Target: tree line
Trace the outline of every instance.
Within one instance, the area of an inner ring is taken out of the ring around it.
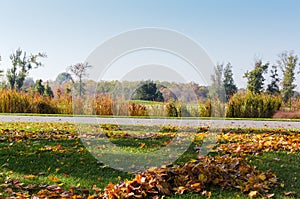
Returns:
[[[284,103],[291,102],[291,98],[295,95],[295,89],[297,85],[295,83],[295,75],[300,72],[295,68],[299,65],[298,62],[298,57],[293,51],[287,52],[287,51],[281,53],[275,63],[271,65],[270,62],[265,62],[261,59],[257,59],[252,70],[245,72],[243,77],[247,79],[247,86],[246,90],[253,94],[267,94],[277,96],[281,96]],[[224,64],[219,64],[216,66],[214,76],[213,74],[211,80],[212,78],[211,96],[215,96],[224,101],[228,101],[238,90],[238,89],[234,82],[232,68],[232,66],[229,62],[224,68]],[[265,75],[268,74],[268,69],[270,69],[270,83],[265,86],[265,82],[266,78]],[[282,76],[280,78],[280,71]]]
[[[212,83],[210,86],[202,86],[192,82],[185,84],[181,83],[157,82],[154,84],[148,81],[141,85],[141,82],[134,83],[113,81],[109,82],[94,82],[90,80],[86,80],[87,74],[87,70],[92,66],[87,63],[79,63],[67,67],[66,72],[59,74],[54,82],[44,82],[40,79],[33,83],[29,83],[32,90],[42,95],[53,97],[55,92],[52,91],[53,86],[67,83],[69,91],[73,88],[79,96],[83,96],[86,92],[91,93],[109,93],[116,96],[121,93],[136,94],[130,97],[137,99],[144,99],[162,101],[163,98],[162,93],[166,99],[167,93],[169,98],[173,95],[174,98],[178,98],[184,101],[188,101],[194,98],[190,95],[196,94],[198,99],[217,98],[223,102],[228,102],[230,99],[238,90],[233,77],[233,72],[231,63],[223,64],[217,64],[214,73],[211,77]],[[270,62],[265,62],[261,59],[256,60],[252,70],[245,72],[243,77],[247,79],[247,91],[253,94],[259,94],[263,93],[282,97],[283,102],[288,103],[295,94],[296,83],[294,83],[296,74],[296,68],[298,64],[298,57],[293,51],[281,53],[275,63],[271,65]],[[5,76],[7,81],[2,83],[1,87],[19,91],[23,90],[26,85],[30,71],[43,65],[41,59],[47,58],[46,53],[29,54],[19,48],[14,52],[10,56],[11,65],[6,72]],[[175,87],[184,90],[188,87],[192,88],[194,94],[184,94],[176,93],[177,96],[166,88],[170,87]],[[266,76],[269,70],[270,83],[265,85]],[[1,69],[0,73],[3,77],[5,72]],[[152,92],[154,96],[148,95]],[[115,88],[120,87],[120,90]]]
[[[24,88],[24,83],[30,84],[30,89],[35,92],[49,97],[55,97],[51,87],[49,86],[49,82],[43,83],[43,79],[39,79],[34,83],[32,79],[28,78],[29,72],[33,69],[43,66],[43,65],[40,59],[47,58],[46,53],[42,53],[40,52],[36,54],[32,54],[28,55],[28,53],[19,48],[9,56],[11,65],[6,72],[5,76],[7,81],[1,82],[1,88],[8,88],[15,91],[22,91],[20,90],[27,91]],[[68,73],[63,73],[59,75],[64,76],[60,78],[66,78],[69,80],[71,80],[75,89],[78,90],[79,95],[82,96],[84,92],[84,85],[83,78],[87,75],[86,70],[92,66],[87,63],[80,63],[70,66],[66,69],[70,72]],[[4,76],[4,71],[0,69],[0,76]],[[78,79],[78,83],[73,80],[74,78]],[[0,60],[1,62],[1,55]],[[74,77],[73,79],[72,74]]]

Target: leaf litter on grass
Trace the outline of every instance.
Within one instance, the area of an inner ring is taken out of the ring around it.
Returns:
[[[0,173],[2,196],[8,198],[142,198],[149,196],[156,198],[162,195],[182,194],[189,192],[193,192],[210,197],[211,193],[210,186],[218,186],[225,190],[228,189],[237,189],[251,197],[262,197],[271,198],[275,196],[271,191],[275,187],[279,187],[276,175],[270,171],[261,171],[252,166],[247,162],[245,154],[254,154],[258,155],[265,152],[284,150],[292,153],[299,152],[299,134],[294,132],[290,133],[279,133],[276,131],[266,131],[269,133],[255,134],[245,134],[231,132],[229,133],[221,133],[219,137],[220,146],[215,149],[215,152],[221,153],[221,156],[208,156],[200,157],[182,165],[165,166],[161,168],[152,168],[140,173],[137,173],[132,180],[124,180],[115,184],[111,183],[107,185],[103,191],[95,185],[90,190],[82,188],[79,186],[72,186],[68,189],[63,188],[63,182],[60,182],[58,177],[49,175],[53,184],[32,184],[24,183],[22,179],[12,178],[10,171]],[[42,139],[51,141],[60,140],[79,139],[73,125],[70,130],[68,128],[51,124],[52,131],[30,130],[4,129],[0,132],[1,136],[1,142],[9,142],[15,144],[25,141],[34,141]],[[47,151],[51,153],[64,153],[68,152],[68,147],[65,148],[58,144],[41,147],[41,151]],[[205,138],[205,133],[199,133],[196,137],[195,143],[201,145],[201,140]],[[31,174],[23,175],[23,179],[33,180],[39,176]],[[110,134],[110,137],[128,137],[127,133],[122,136],[122,132]],[[291,190],[283,194],[296,196],[298,193]],[[156,137],[169,135],[165,132],[161,134],[155,133],[152,135]],[[142,150],[145,146],[138,145]],[[114,128],[117,131],[122,129]],[[56,168],[56,173],[60,169]],[[173,135],[171,131],[169,136]]]

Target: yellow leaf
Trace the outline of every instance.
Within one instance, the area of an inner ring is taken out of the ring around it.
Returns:
[[[200,187],[200,183],[195,183],[191,185],[193,188],[196,187]]]
[[[264,181],[266,178],[265,174],[261,174],[257,177],[261,180]]]
[[[199,174],[198,176],[198,180],[201,182],[206,182],[207,181],[207,177],[203,174]]]
[[[141,143],[140,146],[140,148],[143,148],[145,145],[145,143]]]
[[[256,191],[249,191],[251,192],[247,195],[250,197],[257,197],[258,196],[258,192]]]
[[[31,174],[29,175],[25,175],[24,178],[28,179],[32,179],[36,177],[36,176]]]

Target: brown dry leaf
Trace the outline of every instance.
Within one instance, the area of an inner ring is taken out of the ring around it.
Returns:
[[[275,196],[275,194],[273,193],[271,194],[266,194],[266,196],[267,198],[271,198]]]
[[[286,196],[289,196],[296,195],[296,192],[290,191],[288,192],[284,192],[285,197]]]

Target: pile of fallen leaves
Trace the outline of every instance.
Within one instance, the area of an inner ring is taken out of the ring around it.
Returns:
[[[0,132],[0,140],[3,141],[7,141],[12,142],[16,141],[16,142],[32,140],[47,140],[51,141],[56,140],[69,140],[73,139],[78,138],[78,134],[75,132],[65,131],[61,131],[55,130],[48,132],[39,131],[33,132],[23,130],[7,129],[2,129]]]
[[[223,189],[231,189],[236,188],[252,197],[255,197],[260,195],[269,197],[273,194],[268,193],[271,187],[276,186],[277,180],[276,176],[269,171],[265,172],[258,170],[255,167],[248,164],[241,158],[233,158],[228,156],[204,157],[199,160],[185,164],[184,166],[167,167],[158,169],[150,169],[142,173],[136,175],[133,180],[128,180],[119,184],[109,184],[105,189],[103,196],[103,198],[143,198],[146,196],[153,196],[154,198],[160,195],[182,194],[185,192],[193,192],[200,193],[209,197],[211,193],[207,189],[210,185],[219,186]]]

